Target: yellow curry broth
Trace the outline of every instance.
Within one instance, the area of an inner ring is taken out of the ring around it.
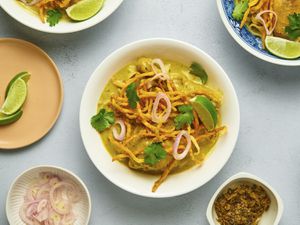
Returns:
[[[189,67],[186,66],[177,62],[167,60],[163,60],[167,68],[170,67],[169,74],[177,89],[178,90],[184,92],[188,92],[196,90],[202,90],[204,89],[209,92],[217,92],[201,84],[198,77],[189,74]],[[118,94],[120,90],[113,82],[126,82],[135,72],[135,68],[138,63],[138,59],[123,68],[120,71],[113,75],[106,85],[100,97],[98,105],[98,109],[105,108],[110,111],[112,111],[110,104],[112,96]],[[163,145],[166,151],[170,153],[166,159],[162,160],[154,166],[146,165],[145,163],[139,164],[126,158],[121,161],[127,166],[141,172],[153,174],[158,174],[163,172],[166,167],[173,159],[172,152],[171,154],[173,142],[167,140]],[[212,150],[218,138],[218,135],[210,138],[204,138],[200,141],[198,143],[201,149],[201,153],[195,156],[198,161],[203,162],[205,158]],[[112,127],[107,129],[100,134],[106,148],[113,158],[114,157],[121,153],[119,148],[110,141],[109,137],[112,137]],[[127,145],[130,150],[134,152],[143,152],[146,147],[153,142],[153,138],[143,138],[139,140],[132,141]],[[191,156],[189,155],[184,159],[177,162],[171,172],[172,173],[177,173],[188,169],[196,165],[195,161],[191,160]],[[143,125],[141,125],[134,120],[131,120],[131,124],[135,134],[145,129]],[[169,118],[170,121],[163,125],[164,128],[169,128],[173,121],[174,120]],[[213,93],[217,96],[216,98],[222,98],[221,93]],[[193,144],[191,148],[196,148]],[[218,123],[220,124],[220,118]]]

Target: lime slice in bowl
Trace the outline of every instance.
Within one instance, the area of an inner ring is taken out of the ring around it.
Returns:
[[[280,38],[279,37],[267,36],[265,41],[266,47],[271,53],[279,57],[286,59],[295,59],[300,57],[300,43],[298,42],[290,41],[286,39]]]
[[[20,110],[15,113],[15,114],[8,116],[4,114],[0,113],[0,126],[3,125],[7,125],[15,122],[20,119],[21,115],[22,117],[23,112],[24,111]]]
[[[5,98],[7,97],[9,90],[12,85],[18,78],[23,79],[27,84],[27,82],[30,78],[31,75],[27,72],[23,71],[25,72],[21,72],[14,76],[9,83],[6,89],[5,94]]]
[[[98,13],[103,6],[104,2],[104,0],[82,0],[77,3],[67,8],[66,11],[67,15],[73,20],[77,21],[81,21],[86,20],[92,17]]]
[[[25,101],[27,96],[27,85],[23,79],[17,79],[11,86],[8,93],[7,97],[0,111],[2,113],[6,115],[11,115],[15,113],[21,108]]]
[[[204,125],[207,129],[208,130],[213,130],[217,124],[218,119],[218,115],[215,107],[213,103],[207,98],[203,96],[197,96],[193,98],[190,101],[194,109],[197,113],[200,119]]]

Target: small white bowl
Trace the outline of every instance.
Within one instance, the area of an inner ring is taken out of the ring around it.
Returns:
[[[103,7],[96,15],[89,19],[84,21],[80,22],[60,21],[55,27],[50,27],[48,23],[42,23],[38,15],[28,10],[23,7],[15,0],[0,0],[0,6],[12,17],[16,20],[25,25],[33,29],[49,33],[70,33],[80,31],[91,27],[99,23],[105,19],[113,13],[121,4],[124,0],[106,0]]]
[[[210,225],[221,225],[217,221],[217,216],[214,208],[214,204],[219,195],[224,192],[234,184],[244,183],[255,184],[260,186],[264,188],[271,200],[271,204],[269,210],[264,213],[258,225],[278,225],[283,213],[284,206],[281,198],[277,192],[267,183],[263,180],[258,177],[248,173],[241,172],[231,177],[222,184],[213,196],[209,203],[207,210],[207,218]]]
[[[228,160],[232,153],[238,136],[240,120],[239,106],[236,94],[232,84],[226,73],[214,59],[199,49],[187,43],[171,39],[165,39],[159,38],[139,41],[129,44],[114,52],[103,61],[89,79],[82,97],[80,109],[80,124],[81,134],[85,147],[90,158],[101,173],[114,184],[127,191],[142,196],[156,198],[172,197],[184,194],[196,189],[203,185],[211,179],[221,170]],[[208,85],[221,90],[224,96],[224,101],[221,109],[222,119],[222,123],[228,127],[228,133],[219,139],[212,153],[206,160],[203,166],[197,168],[193,168],[178,174],[170,175],[154,194],[150,191],[153,185],[158,176],[152,176],[139,173],[132,170],[122,164],[117,162],[113,162],[102,141],[95,129],[93,129],[90,123],[90,118],[97,113],[97,105],[100,95],[109,79],[114,74],[126,65],[141,56],[156,57],[172,60],[188,65],[195,61],[200,63],[204,67],[208,74],[209,78]]]
[[[28,169],[17,177],[12,184],[8,193],[6,204],[6,212],[8,220],[11,225],[24,225],[24,222],[20,219],[19,212],[21,206],[22,206],[26,192],[32,183],[33,179],[37,178],[40,172],[50,172],[56,174],[60,177],[72,180],[79,188],[82,194],[82,198],[79,202],[74,205],[74,213],[77,219],[74,225],[88,225],[90,217],[91,211],[91,201],[89,192],[87,188],[80,178],[73,173],[65,169],[59,167],[44,165],[46,166],[39,166]]]

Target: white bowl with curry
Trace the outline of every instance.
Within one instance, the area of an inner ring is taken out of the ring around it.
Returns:
[[[90,158],[101,173],[114,184],[125,190],[138,195],[156,198],[170,197],[185,194],[203,185],[215,176],[222,168],[229,158],[234,148],[238,135],[240,118],[238,100],[232,84],[223,69],[208,55],[190,44],[170,39],[149,39],[131,43],[114,52],[103,61],[89,79],[82,97],[80,112],[80,126],[83,142]]]

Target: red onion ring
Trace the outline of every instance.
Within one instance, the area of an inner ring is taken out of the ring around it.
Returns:
[[[115,121],[115,124],[119,124],[121,129],[120,133],[119,134],[115,126],[112,130],[114,138],[119,141],[123,141],[125,139],[126,131],[126,127],[124,121],[121,119],[119,119]]]
[[[159,78],[159,79],[164,80],[169,80],[170,78],[163,62],[161,59],[155,58],[157,59],[153,59],[152,62],[151,66],[156,75],[149,80],[152,81]],[[160,67],[161,73],[159,73],[159,72],[155,66],[156,65],[158,65]]]
[[[169,98],[165,93],[159,92],[157,95],[153,105],[152,114],[152,121],[156,123],[162,123],[166,122],[168,118],[170,115],[172,108],[171,102]],[[157,112],[159,103],[161,99],[165,100],[165,101],[167,104],[167,109],[165,115],[161,116],[158,116]]]
[[[165,74],[167,74],[167,72],[164,64],[162,60],[158,58],[152,60],[152,65],[151,63],[152,68],[156,75],[157,74],[159,73],[155,67],[155,63],[157,66],[158,64],[160,68],[162,73]]]
[[[72,211],[73,204],[81,199],[80,192],[72,181],[66,180],[62,181],[56,174],[46,172],[46,173],[39,173],[39,179],[28,189],[24,198],[24,202],[20,209],[19,214],[22,221],[27,225],[69,225],[74,224],[76,219]]]
[[[42,211],[47,205],[48,204],[48,200],[47,199],[43,199],[38,203],[37,207],[37,211],[38,213]]]
[[[257,14],[255,18],[261,21],[266,31],[267,36],[271,35],[273,32],[276,26],[278,18],[276,13],[274,11],[270,10],[264,10]],[[264,14],[266,13],[272,13],[275,17],[275,23],[271,30],[269,30],[264,19],[262,17],[263,13]]]
[[[191,147],[191,138],[188,132],[184,130],[182,130],[177,136],[173,145],[173,156],[176,160],[180,160],[184,159],[187,155]],[[187,143],[186,147],[182,153],[178,153],[178,149],[182,136],[186,137]]]

